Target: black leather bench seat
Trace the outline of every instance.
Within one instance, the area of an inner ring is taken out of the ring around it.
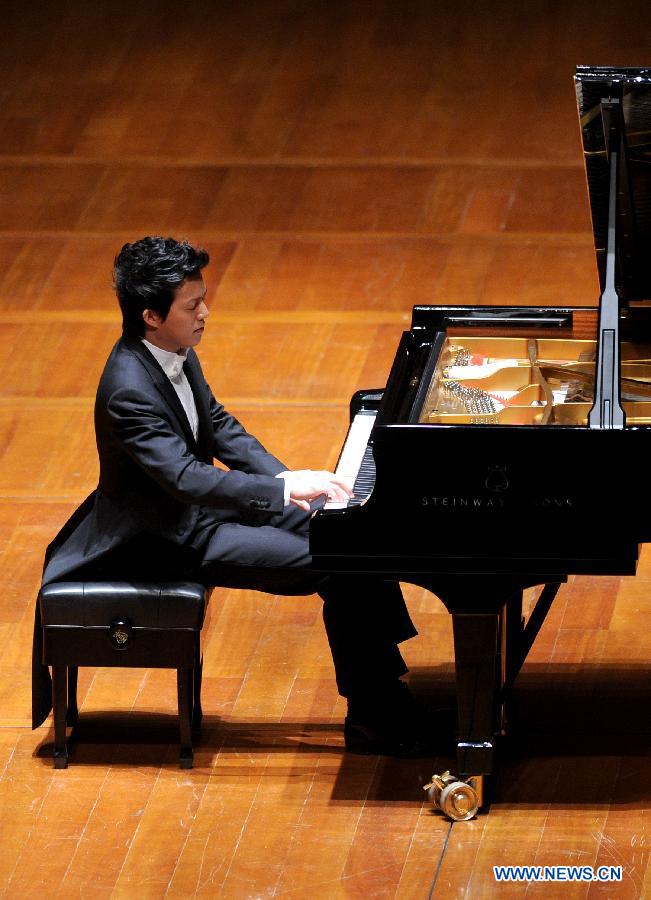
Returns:
[[[66,768],[68,760],[65,733],[66,724],[74,725],[78,717],[76,694],[78,666],[108,666],[176,668],[177,676],[181,747],[180,764],[184,769],[192,766],[192,728],[198,729],[201,719],[201,652],[200,639],[209,593],[203,585],[186,582],[163,583],[103,582],[58,582],[43,587],[39,599],[43,632],[43,662],[52,667],[55,738],[54,763],[56,768]]]

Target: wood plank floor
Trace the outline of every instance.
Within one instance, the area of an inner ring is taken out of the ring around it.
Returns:
[[[206,274],[212,315],[200,352],[214,392],[289,466],[333,466],[345,432],[348,400],[355,389],[383,385],[414,303],[594,304],[597,284],[572,82],[575,63],[648,65],[651,16],[647,0],[548,0],[433,3],[428,0],[252,0],[248,3],[156,0],[30,5],[7,0],[0,44],[0,691],[0,896],[82,898],[336,898],[651,897],[650,634],[651,553],[645,548],[636,578],[574,578],[562,588],[518,681],[515,696],[516,735],[508,745],[490,809],[472,822],[451,824],[428,808],[422,789],[432,773],[454,765],[451,714],[443,714],[438,758],[405,762],[343,753],[343,701],[338,698],[316,597],[280,598],[247,591],[216,591],[206,632],[205,727],[192,772],[177,769],[174,674],[165,671],[84,669],[79,676],[83,719],[68,771],[51,769],[52,728],[29,729],[32,613],[45,546],[97,479],[92,417],[93,389],[120,325],[110,281],[112,259],[123,243],[148,233],[170,233],[206,246],[213,260]],[[433,709],[454,709],[454,679],[450,618],[438,600],[415,586],[405,588],[419,636],[404,647],[413,688]],[[499,864],[623,866],[622,883],[496,884],[492,867]]]

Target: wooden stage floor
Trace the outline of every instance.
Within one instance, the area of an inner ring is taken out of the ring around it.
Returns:
[[[47,5],[4,4],[0,53],[0,651],[0,896],[82,898],[484,898],[503,897],[650,898],[651,555],[645,547],[636,578],[574,578],[563,587],[515,687],[517,734],[507,748],[490,809],[472,822],[451,824],[430,809],[421,790],[433,772],[452,766],[452,726],[444,715],[437,759],[405,761],[345,755],[341,730],[344,706],[336,691],[317,598],[280,598],[247,591],[216,591],[207,632],[204,690],[205,727],[192,772],[176,768],[175,681],[171,671],[85,669],[81,671],[82,727],[68,771],[51,769],[52,728],[30,731],[30,652],[34,602],[45,545],[97,480],[91,408],[96,380],[120,328],[109,272],[118,247],[147,233],[174,234],[209,248],[210,322],[199,352],[216,395],[290,467],[333,467],[346,431],[348,398],[357,388],[382,386],[414,303],[594,304],[597,283],[572,84],[575,63],[649,65],[650,18],[648,2],[470,2],[303,0],[235,2],[54,2]],[[411,586],[406,593],[420,635],[404,647],[413,688],[432,708],[454,709],[450,618],[436,598]],[[496,865],[622,865],[622,883],[496,884],[492,867]]]

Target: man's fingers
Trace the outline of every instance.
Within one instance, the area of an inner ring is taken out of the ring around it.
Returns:
[[[304,500],[295,499],[290,497],[290,502],[297,506],[305,511],[310,511],[310,506],[308,502]]]
[[[343,502],[353,497],[352,480],[339,476],[327,471],[300,470],[288,474],[290,482],[290,499],[298,506],[307,511],[309,507],[309,502],[320,496],[324,496],[329,500]]]
[[[350,498],[351,493],[346,490],[341,488],[336,485],[332,484],[329,489],[327,493],[328,499],[336,501],[344,501]]]
[[[337,476],[333,476],[331,480],[333,484],[335,484],[345,492],[348,497],[353,497],[353,483],[352,479],[341,478]]]
[[[322,477],[326,478],[329,482],[331,486],[335,485],[346,492],[349,497],[353,495],[353,479],[348,477],[338,475],[325,471],[320,473]]]

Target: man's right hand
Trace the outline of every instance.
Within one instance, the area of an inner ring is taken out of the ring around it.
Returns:
[[[321,496],[325,496],[327,500],[344,502],[353,496],[352,485],[348,479],[344,479],[328,471],[300,470],[280,472],[278,476],[284,479],[289,489],[289,496],[290,502],[306,511],[310,510],[309,502]]]

